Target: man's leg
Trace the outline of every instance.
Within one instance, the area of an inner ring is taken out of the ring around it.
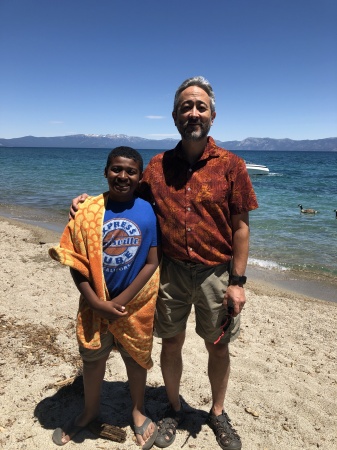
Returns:
[[[161,364],[162,373],[167,394],[169,402],[169,406],[163,419],[158,422],[159,429],[155,444],[158,447],[168,447],[174,442],[176,435],[176,430],[179,425],[184,419],[184,412],[180,401],[179,392],[183,366],[182,357],[182,349],[185,339],[185,331],[184,331],[171,338],[163,338],[162,341]]]
[[[191,279],[190,266],[170,259],[163,257],[161,272],[161,282],[156,306],[155,329],[156,335],[162,338],[161,367],[164,382],[169,402],[169,406],[166,411],[163,418],[158,423],[159,429],[157,438],[154,443],[158,447],[167,447],[175,441],[177,427],[181,424],[184,419],[184,412],[181,403],[179,393],[183,367],[182,354],[182,350],[185,339],[185,335],[186,323],[192,308],[192,304],[190,300]]]
[[[211,386],[212,394],[212,407],[209,415],[208,422],[215,433],[217,441],[220,447],[225,450],[241,450],[242,446],[240,438],[235,429],[232,427],[231,422],[223,407],[226,394],[230,371],[230,361],[228,344],[215,344],[207,342],[205,344],[209,354],[208,369],[208,374]]]
[[[162,339],[161,364],[161,368],[164,382],[169,402],[172,407],[175,411],[180,411],[181,405],[179,395],[180,383],[183,369],[182,354],[182,349],[185,339],[185,331],[173,337]]]
[[[208,376],[210,381],[212,394],[212,410],[213,414],[218,415],[222,413],[226,393],[230,371],[230,361],[228,344],[222,344],[220,343],[216,344],[205,342],[205,344],[209,354],[208,365]]]

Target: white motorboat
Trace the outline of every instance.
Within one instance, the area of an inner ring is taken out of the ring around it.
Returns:
[[[269,168],[264,165],[262,165],[246,162],[246,167],[249,175],[268,175],[269,173]]]

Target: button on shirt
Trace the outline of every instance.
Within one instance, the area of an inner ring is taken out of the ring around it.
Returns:
[[[162,249],[166,256],[183,261],[201,263],[212,266],[227,262],[231,259],[232,251],[232,240],[231,215],[244,213],[259,207],[256,198],[244,161],[236,155],[217,146],[212,138],[208,136],[208,143],[203,153],[197,162],[192,166],[185,160],[180,142],[175,149],[164,152],[153,157],[145,170],[141,185],[140,196],[153,203],[162,233]]]

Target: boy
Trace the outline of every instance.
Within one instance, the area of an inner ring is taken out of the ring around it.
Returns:
[[[70,221],[64,231],[59,246],[49,250],[50,257],[70,267],[73,279],[81,295],[77,320],[77,337],[79,344],[79,349],[83,362],[83,372],[85,403],[83,412],[63,427],[54,430],[53,441],[58,445],[64,445],[98,416],[100,403],[100,392],[105,372],[106,362],[112,349],[117,348],[120,352],[126,367],[132,402],[132,416],[137,442],[145,450],[151,448],[157,436],[157,425],[144,415],[144,397],[147,371],[153,364],[151,359],[153,322],[155,306],[159,283],[159,258],[156,217],[149,203],[135,196],[143,171],[143,163],[141,155],[135,150],[129,147],[117,147],[109,153],[104,173],[109,185],[109,191],[98,196],[89,198],[79,209],[74,220]]]

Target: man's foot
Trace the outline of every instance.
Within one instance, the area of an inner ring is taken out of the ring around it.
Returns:
[[[176,435],[176,430],[179,425],[183,422],[185,418],[185,414],[181,404],[181,409],[178,411],[176,411],[170,406],[166,412],[164,418],[157,423],[159,428],[158,429],[158,435],[155,441],[155,445],[161,448],[165,448],[169,446],[174,442]]]
[[[135,426],[134,424],[134,431],[136,435],[140,435],[141,439],[140,439],[136,436],[138,444],[142,446],[142,450],[149,450],[153,445],[156,439],[158,433],[158,429],[156,424],[151,421],[152,420],[148,418],[147,417],[141,426]],[[152,423],[152,429],[153,429],[152,433],[149,438],[144,438],[144,434],[151,426]]]
[[[224,450],[241,450],[242,446],[240,438],[236,431],[232,426],[229,417],[223,410],[221,415],[215,416],[211,410],[208,417],[207,423],[213,430],[216,436],[217,441],[220,447]]]

